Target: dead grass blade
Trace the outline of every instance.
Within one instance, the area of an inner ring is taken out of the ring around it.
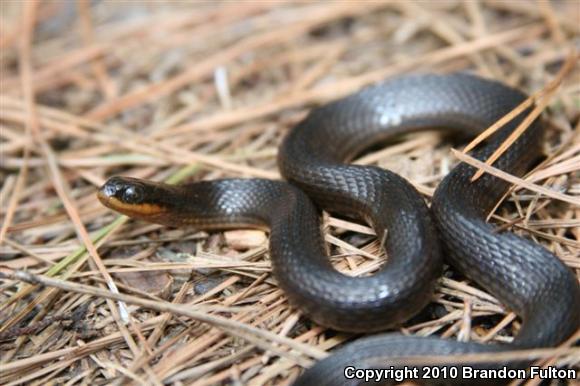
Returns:
[[[463,162],[465,162],[477,168],[479,168],[487,173],[509,182],[521,188],[524,188],[537,193],[542,194],[553,199],[565,202],[578,206],[580,206],[580,198],[573,197],[529,182],[486,164],[472,157],[454,149],[452,149],[453,155]]]

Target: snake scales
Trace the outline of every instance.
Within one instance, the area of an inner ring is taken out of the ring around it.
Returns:
[[[435,192],[430,212],[421,196],[405,179],[390,171],[370,166],[351,165],[347,162],[370,146],[401,134],[428,128],[440,128],[474,136],[503,116],[526,98],[524,94],[499,83],[464,74],[407,76],[388,81],[314,110],[288,134],[279,151],[278,164],[287,182],[256,179],[229,179],[198,182],[175,186],[124,177],[113,177],[99,190],[99,197],[106,206],[133,217],[172,226],[189,224],[206,229],[256,227],[270,229],[270,252],[274,276],[290,301],[317,323],[339,330],[361,332],[379,331],[395,326],[417,314],[429,301],[444,260],[494,295],[524,321],[511,345],[486,345],[433,338],[406,337],[396,334],[375,335],[347,345],[306,371],[297,381],[296,385],[318,385],[359,384],[358,380],[344,378],[344,367],[368,368],[387,367],[398,358],[426,355],[460,354],[553,346],[562,342],[576,331],[580,324],[580,289],[573,273],[557,258],[541,246],[508,232],[497,232],[485,220],[487,214],[510,187],[507,182],[487,174],[471,184],[470,179],[475,170],[462,162],[446,176]],[[348,277],[335,270],[328,259],[321,233],[318,208],[364,219],[374,228],[388,255],[388,261],[377,273],[367,277]],[[525,173],[540,153],[542,127],[536,121],[493,165],[516,176]],[[523,114],[495,134],[473,156],[483,160],[507,137],[522,118]],[[479,366],[498,366],[502,363],[487,363]]]

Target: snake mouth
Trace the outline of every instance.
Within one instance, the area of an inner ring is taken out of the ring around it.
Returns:
[[[112,177],[98,190],[97,197],[102,204],[107,207],[114,210],[127,215],[144,219],[151,219],[164,213],[166,208],[147,199],[147,187],[139,184],[138,180],[125,177]]]
[[[112,196],[108,196],[101,191],[97,193],[98,200],[105,206],[109,208],[124,214],[131,216],[138,216],[142,218],[152,217],[161,214],[165,212],[161,206],[154,204],[146,203],[136,204],[132,204],[126,203]]]

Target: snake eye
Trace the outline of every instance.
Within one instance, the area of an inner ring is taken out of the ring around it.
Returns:
[[[124,189],[122,196],[123,201],[130,204],[137,204],[141,202],[143,198],[143,194],[140,188],[136,186],[128,186],[128,187]]]

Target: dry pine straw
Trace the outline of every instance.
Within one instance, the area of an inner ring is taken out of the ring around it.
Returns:
[[[336,2],[154,3],[82,2],[3,2],[0,6],[1,83],[0,116],[2,167],[0,249],[3,274],[27,270],[1,282],[0,324],[1,384],[63,384],[287,384],[328,350],[356,336],[324,330],[289,306],[270,273],[265,234],[257,231],[235,231],[209,234],[192,229],[171,229],[119,217],[97,204],[94,191],[109,175],[120,174],[173,182],[226,177],[279,177],[274,159],[281,137],[315,105],[340,97],[381,79],[408,72],[469,70],[527,90],[547,125],[546,160],[524,179],[502,175],[516,186],[489,221],[544,245],[580,274],[580,138],[579,134],[580,73],[572,46],[580,31],[580,4],[576,1],[540,1]],[[404,333],[475,341],[510,342],[521,322],[486,292],[448,268],[427,311],[399,328]],[[408,178],[428,200],[438,183],[458,159],[474,163],[465,153],[453,152],[437,131],[407,136],[389,147],[363,155],[357,162],[390,168]],[[326,236],[336,267],[351,276],[372,273],[385,259],[368,226],[325,215]],[[579,365],[580,353],[571,346],[574,339],[561,347],[506,355],[536,358],[542,364]],[[489,165],[480,165],[486,172],[498,173]],[[442,358],[426,358],[435,364]]]

